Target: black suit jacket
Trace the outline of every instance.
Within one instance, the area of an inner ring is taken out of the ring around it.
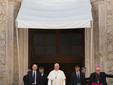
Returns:
[[[27,85],[32,85],[33,81],[33,76],[32,78],[33,72],[34,71],[29,71],[27,75]],[[41,85],[41,76],[40,72],[37,71],[36,74],[36,85]]]
[[[41,85],[47,85],[47,74],[43,74],[43,76],[41,76]]]
[[[86,79],[86,85],[90,84],[89,83],[89,79],[91,78],[88,77],[84,79]]]
[[[75,73],[74,71],[71,75],[71,80],[70,85],[77,85],[77,84],[76,71]],[[86,85],[86,81],[85,76],[81,71],[80,76],[80,81],[81,85]]]
[[[28,78],[27,77],[29,76],[25,75],[23,78],[24,85],[27,85],[27,80]]]
[[[106,77],[113,78],[113,75],[109,75],[104,72],[100,72],[100,80],[99,78],[100,83],[104,84],[102,85],[107,85],[106,78]],[[96,72],[92,73],[90,76],[89,85],[92,85],[92,83],[97,83],[97,79],[96,74],[97,76]]]

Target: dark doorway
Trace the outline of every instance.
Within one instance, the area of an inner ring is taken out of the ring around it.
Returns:
[[[66,85],[69,85],[70,83],[70,78],[71,74],[74,70],[75,65],[83,66],[79,63],[59,63],[60,65],[60,69],[65,73],[66,79]],[[48,73],[54,69],[54,63],[37,63],[37,64],[39,67],[42,66],[44,67],[45,71],[46,74],[50,74]]]
[[[43,66],[45,69],[45,73],[49,74],[48,73],[52,70],[54,69],[53,66],[55,62],[60,63],[61,70],[63,70],[66,76],[67,80],[67,85],[69,85],[70,76],[71,74],[74,70],[74,66],[77,64],[81,66],[84,66],[84,60],[85,62],[84,55],[84,43],[85,45],[84,38],[84,29],[78,29],[62,30],[43,30],[39,29],[41,30],[29,30],[29,67],[30,69],[33,63],[37,63],[39,67],[40,66]]]

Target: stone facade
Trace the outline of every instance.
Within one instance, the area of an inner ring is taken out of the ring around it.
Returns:
[[[1,74],[0,79],[0,84],[2,85],[6,84],[5,83],[6,78],[5,80],[6,74],[6,33],[0,33],[0,76]]]
[[[107,44],[106,51],[105,60],[107,61],[105,65],[106,65],[106,69],[105,67],[106,72],[107,72],[111,74],[113,73],[113,22],[112,24],[113,20],[113,0],[107,0],[106,5],[106,12],[105,16],[106,22],[105,20],[106,26],[106,46]],[[113,83],[113,81],[111,81],[112,79],[107,80],[111,83]]]
[[[18,35],[19,33],[18,40],[16,33],[17,33],[14,23],[18,13],[22,0],[0,0],[0,85],[22,85],[22,78],[25,73],[26,75],[28,64],[28,50],[25,49],[28,49],[28,30],[26,29],[19,29],[18,31]],[[85,64],[88,69],[87,74],[88,77],[90,73],[95,71],[95,67],[96,65],[100,65],[102,67],[102,71],[105,71],[106,73],[113,74],[113,0],[90,0],[92,5],[93,23],[93,29],[85,29],[85,43],[86,41],[85,48]],[[113,80],[112,79],[108,79],[109,83],[108,85],[112,85],[113,84]],[[17,45],[17,40],[20,42]],[[19,50],[17,50],[17,49],[19,46]],[[19,54],[19,58],[18,56]]]
[[[0,85],[6,85],[6,81],[5,83],[6,79],[6,36],[7,22],[7,0],[0,0]]]

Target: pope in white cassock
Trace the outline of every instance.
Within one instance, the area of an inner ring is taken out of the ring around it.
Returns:
[[[65,75],[63,71],[59,70],[60,67],[58,63],[57,62],[54,66],[54,70],[49,73],[48,78],[48,85],[65,85],[65,81],[66,79]]]

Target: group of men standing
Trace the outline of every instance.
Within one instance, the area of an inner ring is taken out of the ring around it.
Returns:
[[[32,67],[32,70],[30,71],[28,71],[27,75],[26,75],[23,77],[24,85],[47,85],[47,74],[44,73],[44,67],[39,67],[39,71],[37,71],[38,68],[36,64],[35,63]]]
[[[29,71],[27,75],[23,77],[25,78],[23,78],[24,80],[24,85],[66,85],[66,77],[63,71],[61,70],[60,69],[60,65],[57,63],[55,63],[54,66],[54,70],[51,71],[48,76],[45,74],[44,73],[44,67],[39,67],[39,71],[37,71],[37,66],[35,63],[32,67],[33,70]],[[80,68],[77,64],[75,67],[75,70],[71,75],[70,85],[96,85],[98,84],[103,85],[107,85],[106,78],[106,77],[110,77],[113,78],[113,75],[109,75],[104,72],[100,72],[100,68],[98,65],[96,68],[96,72],[92,73],[90,77],[89,78],[85,78],[86,68],[84,67],[83,66],[80,72]]]

